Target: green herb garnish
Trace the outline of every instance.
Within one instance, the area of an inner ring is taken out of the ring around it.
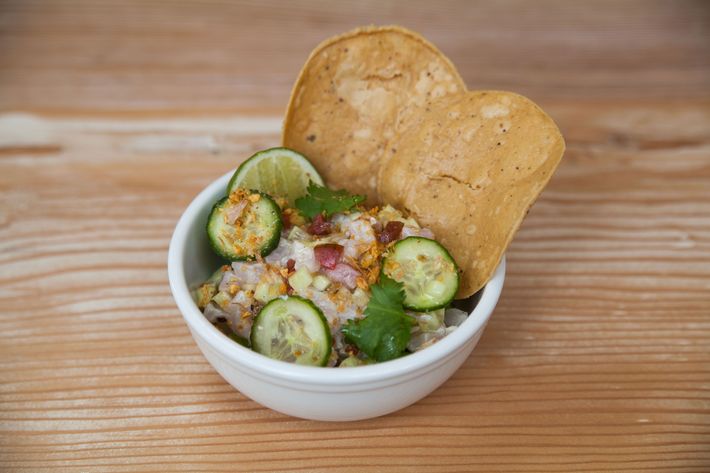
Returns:
[[[372,295],[365,310],[365,317],[357,320],[350,320],[342,327],[342,331],[348,341],[354,344],[369,357],[379,362],[393,359],[402,356],[411,337],[411,328],[415,323],[415,319],[404,312],[403,305],[405,296],[402,284],[388,277],[382,273],[379,283],[371,286]]]
[[[365,196],[361,195],[353,195],[344,190],[332,190],[326,187],[318,185],[311,181],[307,188],[308,194],[295,200],[295,204],[298,210],[305,216],[312,219],[319,214],[323,214],[327,218],[335,213],[349,210],[365,200]]]

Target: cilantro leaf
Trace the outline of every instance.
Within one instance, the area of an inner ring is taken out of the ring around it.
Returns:
[[[295,204],[298,210],[304,215],[311,219],[319,214],[323,214],[327,218],[336,213],[348,210],[365,200],[365,196],[361,195],[353,195],[344,190],[332,190],[326,187],[320,186],[311,181],[307,188],[308,194],[295,200]]]
[[[404,313],[403,304],[405,295],[402,284],[382,274],[379,284],[371,286],[372,296],[365,310],[365,317],[357,320],[350,320],[342,327],[342,331],[346,338],[371,358],[381,362],[402,356],[411,337],[411,329],[415,322],[414,318]]]

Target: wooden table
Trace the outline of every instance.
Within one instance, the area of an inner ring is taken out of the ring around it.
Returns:
[[[0,10],[0,471],[16,472],[259,471],[346,472],[480,471],[513,472],[710,472],[710,5],[706,2],[435,2],[129,2],[3,2]],[[280,119],[293,81],[310,50],[326,36],[371,23],[399,23],[422,32],[450,56],[471,88],[510,89],[527,95],[542,105],[559,124],[569,144],[563,163],[508,250],[508,275],[500,303],[476,351],[452,379],[426,399],[391,416],[354,423],[319,423],[287,417],[257,405],[226,384],[200,355],[169,293],[166,271],[167,246],[174,224],[184,207],[203,186],[259,149],[279,143]]]

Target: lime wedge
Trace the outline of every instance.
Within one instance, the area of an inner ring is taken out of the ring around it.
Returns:
[[[294,205],[296,199],[307,194],[306,189],[310,180],[319,185],[323,185],[323,180],[308,159],[299,153],[287,148],[279,147],[265,150],[256,153],[240,165],[230,180],[227,188],[229,194],[238,187],[260,191],[275,197],[283,197],[287,199],[290,205]]]

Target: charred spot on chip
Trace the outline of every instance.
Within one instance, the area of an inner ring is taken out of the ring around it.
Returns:
[[[310,142],[314,142],[316,139],[316,135],[314,134],[310,134],[312,135],[308,135],[306,139]]]

